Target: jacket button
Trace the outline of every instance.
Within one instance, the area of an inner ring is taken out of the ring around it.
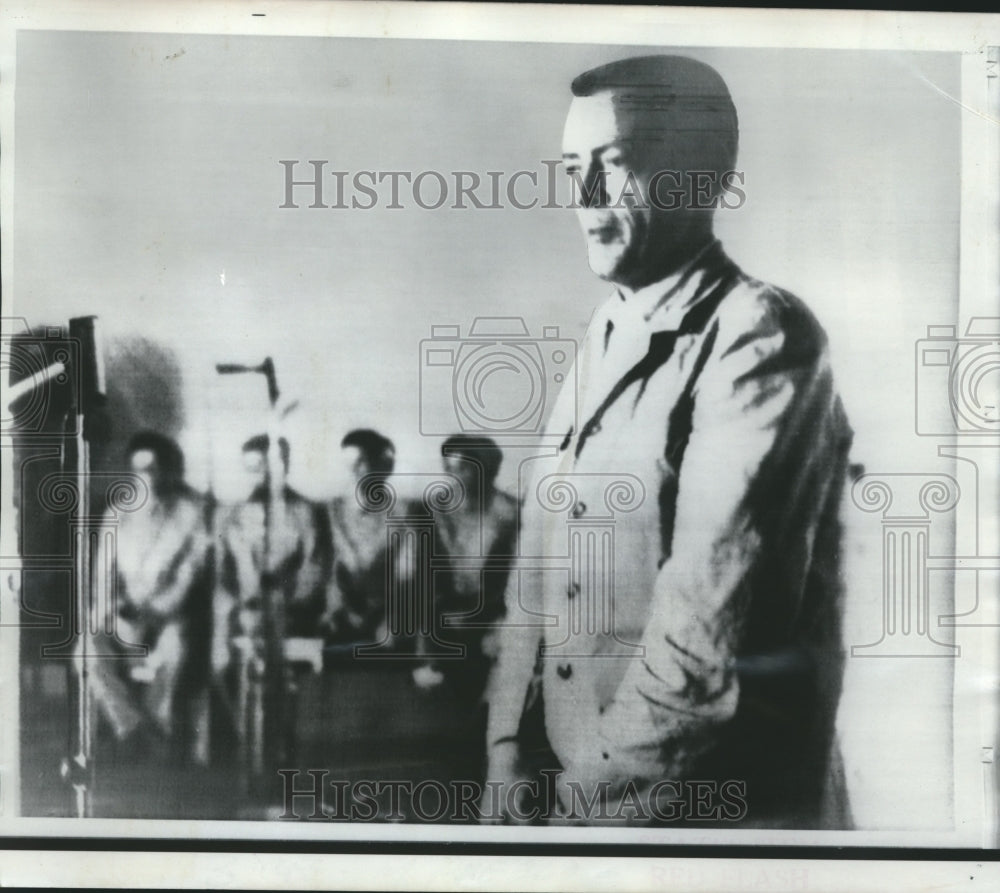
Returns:
[[[557,672],[560,677],[565,680],[570,678],[572,674],[572,667],[569,663],[564,665],[559,665],[557,668]]]
[[[574,506],[571,513],[573,518],[577,519],[581,517],[586,513],[587,509],[586,503],[582,501],[578,501]]]

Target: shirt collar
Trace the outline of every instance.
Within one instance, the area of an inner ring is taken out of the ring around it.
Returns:
[[[653,332],[679,330],[688,312],[706,296],[708,290],[700,287],[710,259],[721,253],[721,242],[717,239],[712,239],[689,260],[683,267],[666,277],[640,289],[627,296],[618,290],[613,299],[614,303],[613,317],[622,311]]]

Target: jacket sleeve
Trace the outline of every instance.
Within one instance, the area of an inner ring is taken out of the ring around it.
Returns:
[[[758,302],[710,323],[708,357],[694,387],[690,434],[678,473],[676,511],[670,552],[657,577],[642,642],[644,657],[631,661],[611,704],[601,717],[590,753],[579,754],[577,772],[584,777],[656,777],[681,772],[735,713],[740,692],[734,661],[748,607],[748,577],[796,500],[823,426],[818,424],[834,397],[821,333],[804,310],[779,295],[768,303]]]

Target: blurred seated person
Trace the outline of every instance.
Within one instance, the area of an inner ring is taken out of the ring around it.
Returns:
[[[391,649],[397,644],[387,621],[387,613],[390,560],[396,560],[396,556],[390,556],[387,538],[387,520],[389,503],[380,497],[380,485],[392,474],[395,463],[395,447],[391,440],[373,429],[354,429],[346,434],[340,443],[353,485],[349,493],[334,499],[329,507],[334,556],[333,572],[327,591],[327,605],[324,623],[329,648],[327,653],[353,656],[355,645],[379,645]]]
[[[141,731],[168,736],[174,735],[180,697],[195,694],[206,683],[210,605],[210,542],[206,522],[206,501],[184,483],[184,457],[178,445],[172,439],[150,430],[133,435],[124,454],[130,470],[144,484],[149,496],[137,511],[116,513],[109,510],[105,518],[116,521],[115,556],[109,556],[102,538],[96,566],[104,569],[110,559],[115,570],[115,587],[112,593],[120,658],[104,657],[106,639],[99,641],[100,650],[88,663],[95,704],[118,740],[136,739]]]
[[[437,514],[435,554],[445,560],[447,572],[433,574],[433,639],[422,638],[417,649],[429,657],[414,670],[414,680],[421,689],[432,689],[448,678],[475,699],[481,698],[496,652],[499,631],[492,628],[504,615],[504,594],[516,543],[518,508],[516,500],[495,485],[504,454],[491,438],[461,434],[446,439],[441,450],[444,471],[458,480],[465,494],[456,510]],[[434,656],[435,652],[451,650],[457,645],[464,651],[461,657]]]
[[[253,487],[246,501],[232,506],[221,518],[218,527],[221,554],[219,586],[216,595],[213,667],[218,674],[230,664],[232,643],[236,640],[263,641],[264,596],[277,597],[281,602],[281,611],[276,617],[282,628],[274,631],[278,636],[318,636],[326,583],[330,571],[331,551],[329,528],[324,510],[286,484],[290,460],[290,446],[285,438],[278,439],[279,458],[269,457],[270,439],[266,433],[249,438],[242,446],[243,464]]]

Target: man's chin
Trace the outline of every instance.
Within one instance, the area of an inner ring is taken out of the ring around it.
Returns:
[[[612,252],[607,250],[604,246],[590,246],[588,252],[589,264],[593,273],[604,281],[617,282],[617,275],[621,270],[623,259],[623,254],[620,250]]]

